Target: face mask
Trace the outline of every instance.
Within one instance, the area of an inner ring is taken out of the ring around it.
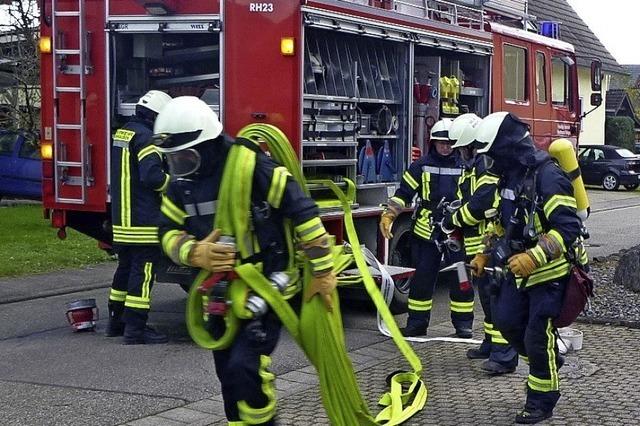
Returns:
[[[183,177],[195,173],[200,168],[201,162],[201,154],[196,150],[192,148],[165,154],[166,161],[171,175],[175,177]]]

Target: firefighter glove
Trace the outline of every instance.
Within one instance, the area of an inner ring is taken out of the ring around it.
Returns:
[[[211,272],[216,272],[231,271],[235,265],[236,249],[234,245],[217,243],[221,233],[220,229],[216,229],[210,233],[207,237],[202,240],[195,242],[190,250],[188,259],[190,266],[201,268]]]
[[[484,268],[488,263],[490,259],[490,254],[479,253],[475,255],[470,264],[472,276],[481,277],[483,276],[485,272]]]
[[[510,257],[508,261],[511,272],[517,276],[525,278],[531,275],[539,266],[536,261],[530,250],[525,251],[527,252],[516,254]]]
[[[333,312],[333,300],[332,296],[337,284],[337,279],[332,270],[320,276],[313,276],[311,280],[305,289],[304,296],[305,302],[309,302],[314,295],[319,294],[326,308],[329,312]]]
[[[389,239],[393,238],[393,234],[391,233],[391,229],[394,219],[395,221],[396,215],[390,210],[385,210],[382,214],[379,225],[380,231],[384,237],[384,238]]]

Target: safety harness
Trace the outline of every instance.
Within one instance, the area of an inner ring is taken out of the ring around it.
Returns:
[[[328,416],[333,425],[398,425],[422,409],[427,399],[427,389],[420,377],[422,366],[420,360],[402,336],[395,321],[369,271],[358,241],[347,196],[331,181],[317,182],[331,189],[337,197],[344,211],[345,225],[349,242],[352,248],[352,255],[347,255],[338,246],[334,248],[336,270],[343,270],[353,259],[360,270],[365,287],[390,331],[392,338],[411,367],[412,371],[395,373],[390,377],[391,390],[383,395],[379,403],[385,407],[375,419],[370,414],[358,386],[351,362],[347,354],[337,292],[333,294],[334,310],[329,313],[318,296],[302,304],[300,316],[296,315],[283,294],[276,289],[262,273],[261,263],[245,263],[255,252],[253,232],[250,228],[251,188],[257,153],[254,147],[240,141],[231,147],[223,174],[214,226],[222,230],[222,235],[234,236],[240,257],[245,260],[235,268],[235,274],[228,287],[226,298],[231,307],[224,316],[225,331],[218,339],[208,331],[207,316],[208,296],[201,290],[212,277],[207,271],[201,271],[196,278],[189,293],[186,316],[189,333],[197,344],[206,349],[220,350],[229,347],[238,331],[241,319],[251,319],[252,313],[245,307],[250,291],[264,299],[278,316],[293,338],[298,343],[318,372],[322,398]],[[286,136],[276,127],[264,124],[252,124],[239,131],[239,140],[251,140],[257,148],[259,142],[266,142],[270,154],[275,161],[285,166],[308,195],[308,190],[296,157]],[[298,279],[294,256],[293,225],[288,219],[285,223],[285,234],[290,255],[288,273],[294,284]],[[304,261],[302,285],[307,286],[311,279],[310,262]]]

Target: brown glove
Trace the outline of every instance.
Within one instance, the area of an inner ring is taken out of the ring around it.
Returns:
[[[490,259],[490,254],[479,253],[474,256],[470,264],[472,276],[481,277],[485,274],[484,268],[488,263]]]
[[[329,312],[333,312],[333,306],[332,295],[337,285],[337,280],[335,274],[331,271],[323,275],[319,276],[314,276],[309,284],[305,289],[304,296],[304,301],[309,302],[314,295],[318,294],[320,295],[325,306]]]
[[[204,269],[211,272],[216,272],[231,271],[235,265],[236,249],[233,245],[217,243],[221,233],[220,229],[216,229],[210,233],[207,237],[200,241],[195,242],[189,251],[188,262],[192,266]]]
[[[510,257],[508,261],[510,270],[517,276],[525,278],[529,276],[539,267],[534,258],[532,254],[531,255],[528,249],[526,252],[516,254]]]
[[[386,210],[382,213],[379,225],[380,231],[384,238],[389,239],[393,238],[393,234],[391,232],[391,227],[396,216],[391,210]]]

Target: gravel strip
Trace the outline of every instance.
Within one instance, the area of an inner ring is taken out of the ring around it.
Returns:
[[[640,293],[636,293],[629,290],[622,285],[613,283],[613,279],[620,255],[614,254],[603,258],[595,258],[591,264],[591,275],[594,280],[595,293],[595,297],[591,299],[591,305],[587,312],[587,316],[581,316],[578,320],[599,323],[613,323],[625,325],[636,328],[640,328]]]

